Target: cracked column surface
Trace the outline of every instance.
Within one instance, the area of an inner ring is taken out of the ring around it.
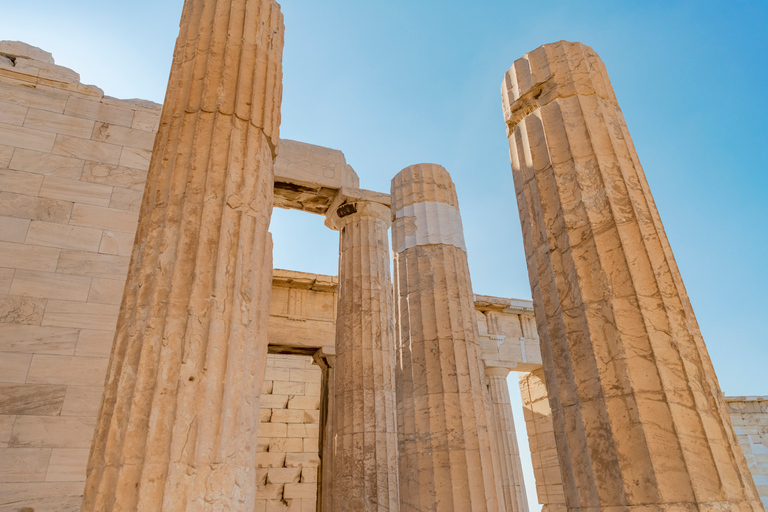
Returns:
[[[602,61],[591,47],[563,41],[541,47],[517,60],[506,75],[501,91],[508,132],[512,165],[548,391],[568,510],[687,510],[763,511],[745,460],[735,436],[719,385],[650,191]]]
[[[510,371],[508,368],[494,367],[486,367],[486,373],[493,416],[496,451],[498,455],[500,469],[499,476],[504,504],[507,512],[528,512],[528,505],[523,476],[520,456],[515,428],[509,390],[507,382],[507,377]]]
[[[484,399],[485,379],[460,214],[455,188],[447,171],[436,164],[419,164],[404,169],[392,181],[393,238],[398,359],[397,363],[399,462],[401,511],[496,511],[500,509],[497,499],[500,494],[494,473],[488,420]]]
[[[360,190],[350,191],[342,187],[345,200],[328,217],[328,225],[340,231],[339,281],[336,333],[331,433],[333,477],[330,511],[399,511],[397,437],[395,407],[395,370],[394,321],[388,234],[391,218],[388,196]]]
[[[114,342],[99,419],[89,461],[82,511],[253,511],[256,483],[255,461],[260,393],[265,367],[272,267],[269,225],[273,202],[273,169],[280,119],[283,23],[278,4],[267,0],[187,0],[184,4],[168,87],[147,181],[131,263]]]

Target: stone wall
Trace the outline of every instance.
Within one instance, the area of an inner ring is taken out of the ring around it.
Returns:
[[[255,511],[260,512],[290,511],[295,512],[315,512],[317,500],[317,483],[319,460],[318,451],[320,394],[321,388],[321,372],[309,356],[269,354],[266,375],[261,397],[261,422],[259,430],[257,463],[261,480]]]
[[[768,510],[768,396],[752,397],[725,397],[733,425],[741,447],[746,457],[748,464],[764,506]]]
[[[105,96],[98,88],[80,84],[76,73],[53,64],[53,60],[20,45],[10,48],[0,45],[0,511],[15,510],[22,503],[38,512],[49,510],[77,510],[82,494],[86,463],[100,400],[153,141],[161,106],[149,102],[116,100]]]

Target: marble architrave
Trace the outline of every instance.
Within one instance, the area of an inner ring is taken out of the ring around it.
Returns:
[[[252,511],[257,489],[256,453],[260,394],[265,369],[272,269],[270,223],[273,200],[273,168],[279,134],[282,76],[283,18],[277,3],[269,0],[187,0],[184,5],[165,102],[150,167],[99,418],[89,461],[82,511]]]
[[[516,61],[504,78],[502,93],[514,179],[555,434],[568,510],[712,510],[757,511],[763,509],[730,421],[726,405],[656,207],[605,68],[599,56],[588,46],[563,41],[540,47]]]

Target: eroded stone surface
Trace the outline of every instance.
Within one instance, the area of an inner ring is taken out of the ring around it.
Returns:
[[[739,449],[720,388],[646,180],[602,61],[592,49],[578,43],[561,42],[543,46],[518,59],[506,75],[502,89],[514,179],[543,358],[568,510],[648,510],[649,505],[661,510],[699,509],[762,510],[745,458]]]
[[[403,169],[392,181],[393,234],[398,363],[396,372],[401,511],[499,510],[498,497],[500,493],[494,472],[489,429],[487,394],[466,252],[455,240],[463,239],[456,213],[448,223],[440,223],[439,243],[431,243],[430,224],[404,213],[411,210],[417,215],[430,209],[408,208],[418,203],[436,203],[459,210],[455,189],[446,169],[434,164],[420,164]],[[399,244],[411,236],[414,243]]]
[[[272,266],[269,228],[273,199],[273,165],[278,139],[282,82],[281,67],[284,28],[279,6],[271,1],[193,1],[185,2],[167,93],[143,202],[100,415],[91,453],[82,510],[186,510],[215,511],[253,510],[257,493],[256,442],[259,419],[259,396],[265,369]],[[132,120],[112,119],[108,108],[95,109],[83,102],[75,107],[81,115],[129,127]],[[231,24],[219,23],[222,8],[231,13]]]

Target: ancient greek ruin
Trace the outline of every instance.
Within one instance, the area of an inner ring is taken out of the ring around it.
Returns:
[[[361,189],[359,177],[340,150],[280,138],[283,45],[287,20],[273,0],[185,0],[164,104],[112,98],[55,61],[51,53],[18,41],[0,41],[0,512],[352,512],[528,512],[531,497],[550,512],[763,511],[768,502],[768,397],[724,397],[603,61],[588,45],[559,41],[511,58],[500,92],[533,301],[487,296],[472,288],[458,192],[448,168],[428,162],[393,170],[390,193]],[[340,241],[337,276],[273,268],[270,222],[274,206],[321,216]],[[526,494],[518,435],[527,436],[537,496]],[[508,376],[517,374],[524,411],[513,411]],[[527,432],[515,431],[514,416],[523,414]]]

